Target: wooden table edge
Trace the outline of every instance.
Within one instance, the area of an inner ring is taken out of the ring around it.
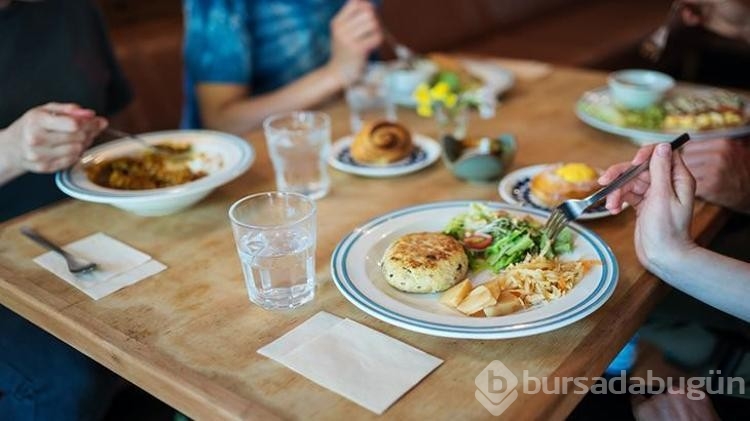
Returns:
[[[75,319],[85,318],[73,304],[57,310],[35,298],[35,294],[51,296],[47,292],[35,286],[30,280],[14,274],[4,266],[0,265],[0,303],[57,338],[65,337],[64,342],[146,391],[194,419],[239,420],[277,420],[284,419],[262,404],[242,397],[229,390],[205,381],[201,376],[189,372],[179,373],[166,369],[170,364],[167,359],[148,350],[140,342],[129,339],[119,332],[104,326],[96,326],[96,331],[86,332],[75,328]],[[26,286],[33,294],[24,291],[7,281],[11,276],[23,282],[29,282]],[[111,335],[122,336],[116,343],[127,345],[128,349],[115,347]],[[221,400],[207,400],[205,396],[220,396]],[[52,312],[58,312],[56,319],[45,315]],[[150,353],[150,358],[136,358],[146,353]],[[88,319],[87,323],[96,325],[96,321]],[[4,293],[11,290],[12,294]]]

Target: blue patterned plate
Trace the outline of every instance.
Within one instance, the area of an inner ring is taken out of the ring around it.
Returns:
[[[501,180],[498,188],[501,198],[508,203],[546,211],[552,210],[533,195],[530,189],[530,182],[532,177],[549,165],[542,164],[519,169],[507,175]],[[594,219],[611,216],[611,213],[602,205],[589,209],[578,219],[583,220]]]
[[[367,165],[356,162],[351,156],[350,147],[354,136],[347,136],[340,139],[333,144],[329,160],[329,164],[338,170],[361,176],[379,178],[400,176],[421,170],[429,166],[439,159],[441,155],[441,147],[435,140],[420,134],[411,134],[415,147],[411,154],[403,160],[387,165]]]
[[[615,289],[618,278],[618,263],[610,248],[593,232],[575,223],[569,226],[574,234],[575,248],[572,253],[561,256],[563,260],[596,259],[602,263],[593,267],[568,294],[550,302],[505,316],[484,318],[466,316],[438,302],[440,294],[411,294],[398,291],[389,285],[382,274],[379,263],[387,247],[398,238],[408,233],[424,231],[440,232],[453,217],[467,210],[471,201],[451,201],[427,204],[401,209],[378,217],[355,229],[341,240],[334,252],[331,262],[332,279],[343,296],[364,312],[383,321],[402,328],[434,336],[471,339],[501,339],[527,336],[555,330],[579,320],[594,312],[607,301]],[[509,212],[518,216],[528,216],[542,221],[550,215],[546,212],[494,202],[482,202],[488,207]],[[488,271],[469,274],[474,283],[481,283],[493,276]]]

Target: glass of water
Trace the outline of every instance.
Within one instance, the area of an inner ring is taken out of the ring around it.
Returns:
[[[353,133],[359,132],[365,122],[384,120],[395,122],[397,118],[395,103],[389,94],[387,87],[387,79],[388,71],[387,67],[381,64],[370,64],[360,79],[347,87],[345,95],[350,114],[350,127]]]
[[[327,170],[327,157],[329,152],[331,140],[330,118],[323,112],[295,111],[270,116],[264,120],[263,125],[269,152],[273,165],[278,190],[302,193],[314,199],[324,198],[330,188],[330,180]]]
[[[266,309],[290,309],[298,307],[312,300],[315,292],[316,205],[312,199],[302,194],[287,192],[268,192],[247,196],[234,203],[229,210],[229,215],[249,297],[251,301]]]

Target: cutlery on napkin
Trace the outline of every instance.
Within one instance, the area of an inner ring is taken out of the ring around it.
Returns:
[[[162,271],[167,267],[163,264],[155,260],[150,256],[123,243],[103,233],[97,233],[62,247],[65,251],[90,261],[97,261],[97,270],[82,274],[73,274],[68,269],[65,259],[57,253],[50,251],[35,258],[34,262],[41,266],[80,290],[93,299],[97,300],[118,290]]]
[[[343,319],[325,312],[320,312],[277,340],[258,350],[260,354],[279,362],[316,383],[345,397],[373,412],[381,414],[444,361],[409,345],[348,319]]]

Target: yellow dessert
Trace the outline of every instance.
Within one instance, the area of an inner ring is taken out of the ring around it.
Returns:
[[[544,204],[550,207],[554,207],[564,200],[571,199],[580,199],[589,195],[599,188],[597,181],[599,173],[595,169],[584,163],[567,163],[563,164],[557,164],[546,168],[532,178],[530,185],[531,193]]]

